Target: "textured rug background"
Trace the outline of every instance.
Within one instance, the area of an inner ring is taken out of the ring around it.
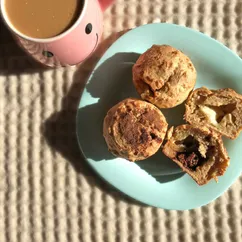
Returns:
[[[197,0],[117,0],[114,6],[108,9],[104,16],[104,38],[108,38],[100,47],[93,56],[81,66],[55,70],[48,70],[41,67],[24,54],[14,43],[5,27],[0,23],[0,165],[0,242],[67,242],[104,242],[134,242],[138,241],[185,242],[215,242],[242,241],[242,177],[223,195],[214,202],[201,208],[190,211],[179,212],[175,211],[166,211],[138,204],[105,184],[89,167],[82,158],[76,143],[75,130],[75,112],[81,91],[88,75],[101,54],[117,37],[117,32],[150,22],[170,22],[190,26],[218,39],[242,56],[242,0],[201,1]]]

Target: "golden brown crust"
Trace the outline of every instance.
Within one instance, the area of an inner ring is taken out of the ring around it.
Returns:
[[[192,92],[187,100],[185,105],[186,109],[184,117],[187,122],[194,125],[201,125],[213,130],[231,139],[237,138],[242,129],[242,95],[238,94],[234,90],[227,88],[215,90],[210,90],[206,87],[202,87],[197,89]]]
[[[169,108],[174,107],[184,102],[195,85],[196,79],[196,71],[190,59],[180,51],[168,45],[154,45],[141,55],[133,67],[133,82],[137,91],[141,96],[141,98],[150,102],[160,108]]]
[[[171,159],[176,163],[197,182],[198,185],[203,185],[207,183],[212,179],[218,180],[217,179],[218,176],[222,176],[226,170],[229,164],[229,158],[226,150],[224,146],[222,141],[221,136],[213,132],[206,128],[200,128],[185,124],[177,127],[173,130],[171,135],[166,143],[163,148],[163,153]]]
[[[163,142],[167,129],[168,125],[164,116],[160,110],[153,105],[147,102],[131,98],[128,98],[117,104],[109,110],[104,120],[103,129],[103,134],[106,142],[111,153],[117,156],[122,157],[131,161],[143,160],[151,156],[157,152]]]

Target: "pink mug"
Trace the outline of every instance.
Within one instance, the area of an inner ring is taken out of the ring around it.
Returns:
[[[82,11],[76,22],[65,32],[55,37],[43,39],[33,38],[27,36],[18,31],[12,24],[8,18],[5,8],[5,0],[0,0],[1,14],[5,23],[12,33],[19,45],[29,54],[35,59],[45,65],[52,67],[75,65],[82,62],[93,53],[100,41],[102,33],[103,18],[102,13],[114,0],[84,0]]]

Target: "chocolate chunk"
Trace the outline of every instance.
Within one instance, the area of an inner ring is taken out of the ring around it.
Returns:
[[[193,152],[189,154],[183,153],[179,154],[178,157],[179,161],[186,167],[193,169],[197,167],[199,162],[199,158],[197,154],[194,152]]]
[[[188,167],[192,168],[197,166],[199,161],[199,159],[197,155],[193,152],[187,157],[187,161]]]
[[[141,129],[141,133],[140,140],[141,138],[141,143],[145,143],[149,141],[149,136],[147,132],[144,128]]]

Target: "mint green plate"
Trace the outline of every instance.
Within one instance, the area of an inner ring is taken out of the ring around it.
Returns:
[[[170,24],[149,24],[137,28],[130,31],[117,40],[107,51],[96,66],[85,88],[79,105],[77,119],[77,134],[80,147],[87,161],[95,171],[109,183],[127,195],[146,204],[166,209],[184,210],[191,209],[207,204],[225,192],[239,176],[242,170],[242,136],[233,141],[225,140],[225,144],[231,159],[230,165],[224,176],[219,177],[219,182],[212,181],[205,185],[200,187],[187,175],[183,173],[175,164],[164,156],[161,151],[147,160],[134,163],[120,158],[116,158],[109,153],[102,134],[102,124],[108,109],[123,99],[129,97],[138,97],[132,83],[132,65],[137,59],[139,55],[155,44],[168,44],[181,50],[190,57],[196,68],[198,75],[196,87],[206,86],[214,89],[229,87],[235,89],[238,93],[242,93],[242,60],[225,46],[205,35],[188,28]],[[170,125],[177,125],[183,122],[184,104],[176,108],[164,111]]]

